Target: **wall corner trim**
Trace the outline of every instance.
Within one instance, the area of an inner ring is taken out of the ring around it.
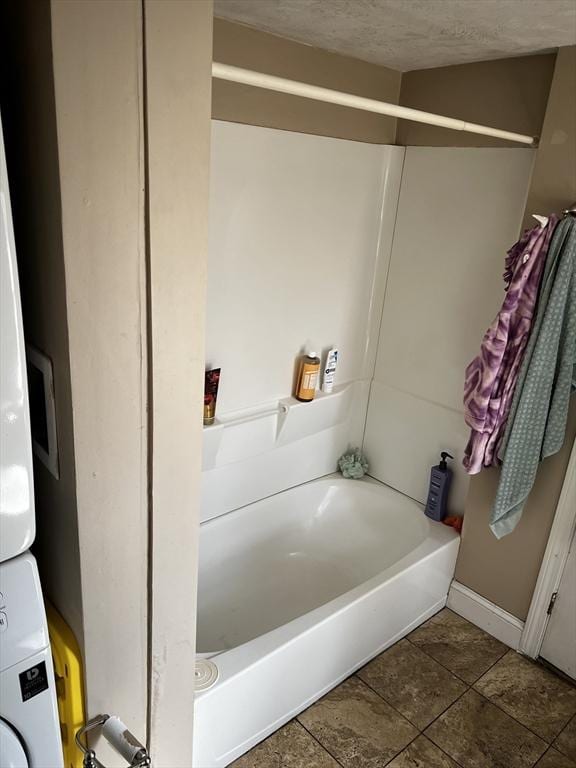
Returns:
[[[576,529],[576,512],[572,501],[576,495],[576,440],[572,450],[556,512],[526,621],[520,648],[521,652],[532,658],[538,658],[544,638],[549,618],[548,607],[552,596],[559,588]]]
[[[508,646],[515,650],[519,649],[524,626],[524,622],[457,581],[453,581],[448,594],[447,607]]]

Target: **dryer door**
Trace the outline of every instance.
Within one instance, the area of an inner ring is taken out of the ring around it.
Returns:
[[[28,768],[29,766],[27,758],[18,736],[6,722],[0,719],[0,765],[3,768]]]
[[[2,492],[0,504],[0,562],[13,557],[28,549],[34,539],[35,526],[31,432],[28,399],[25,352],[17,267],[3,139],[0,124],[0,313],[1,333],[0,356],[0,467],[2,482]]]

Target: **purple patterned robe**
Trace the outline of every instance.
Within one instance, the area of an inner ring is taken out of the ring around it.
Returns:
[[[558,220],[553,214],[544,226],[538,225],[524,232],[521,238],[508,252],[503,278],[506,284],[506,293],[502,308],[485,334],[479,355],[466,367],[464,391],[465,420],[472,430],[463,461],[464,467],[469,474],[476,474],[484,467],[499,463],[497,456],[499,444],[503,436],[521,363],[530,332],[535,311],[540,283],[550,240]]]

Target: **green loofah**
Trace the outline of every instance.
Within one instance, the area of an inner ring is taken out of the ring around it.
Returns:
[[[344,478],[355,479],[360,479],[368,470],[368,461],[359,448],[355,448],[351,452],[347,453],[340,457],[338,464],[340,471]]]

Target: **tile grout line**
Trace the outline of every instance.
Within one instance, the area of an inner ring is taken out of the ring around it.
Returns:
[[[341,768],[345,768],[338,758],[325,746],[318,739],[299,719],[299,714],[294,719],[310,736],[321,748],[324,751],[331,757],[332,757],[335,761]],[[315,703],[315,704],[323,700],[324,696]]]
[[[298,720],[299,723],[320,746],[336,761],[341,768],[345,768],[338,758],[324,745],[320,742],[318,738],[302,723]],[[413,743],[418,738],[424,734],[417,729],[419,731],[413,739],[412,739],[403,747],[390,758],[383,767],[383,768],[395,759]],[[392,707],[390,704],[383,699],[387,704]],[[396,709],[395,711],[399,714],[401,714]],[[413,725],[409,720],[408,722]],[[322,699],[318,700],[322,702]],[[408,719],[403,716],[406,720]],[[349,677],[345,679],[350,679]],[[355,676],[351,675],[350,677]]]
[[[513,720],[540,740],[545,743],[547,748],[552,747],[553,743],[560,733],[564,730],[565,726],[564,725],[557,735],[550,741],[536,733],[530,726],[524,724],[513,715],[508,712],[496,702],[485,696],[482,692],[471,686],[471,689],[482,698],[494,706],[500,711]],[[569,723],[573,716],[571,716],[567,724]]]
[[[516,653],[513,648],[508,648],[502,656],[492,664],[471,684],[461,678],[429,654],[423,649],[420,648],[421,651],[441,665],[445,669],[457,677],[468,686],[467,690],[461,694],[458,698],[429,724],[426,728],[428,728],[440,717],[444,714],[461,698],[470,691],[473,691],[483,699],[494,706],[510,718],[519,725],[524,728],[547,745],[547,749],[552,746],[554,740],[559,734],[550,742],[540,736],[527,726],[486,696],[480,691],[475,688],[476,684],[504,658],[509,653]],[[419,648],[416,644],[409,640],[414,647]],[[572,718],[569,718],[567,725]],[[407,635],[406,639],[410,640]]]
[[[571,721],[572,715],[566,724],[554,738],[550,743],[523,723],[518,720],[514,716],[507,712],[495,702],[490,699],[475,688],[476,684],[509,653],[515,653],[514,649],[508,648],[506,652],[497,660],[492,664],[478,677],[474,683],[470,684],[460,678],[456,675],[463,682],[469,687],[451,704],[429,724],[426,728],[427,729],[443,715],[463,697],[467,692],[472,691],[478,695],[487,702],[493,705],[500,711],[537,738],[547,746],[544,751],[537,761],[541,759],[548,750],[552,746],[554,741],[558,736]],[[433,657],[424,650],[420,648],[420,650],[442,666],[448,671],[454,673]],[[416,644],[410,641],[413,646],[419,648]],[[421,733],[426,736],[425,731]],[[440,749],[439,745],[433,742]],[[454,758],[448,755],[453,761]],[[410,639],[407,635],[405,639]]]
[[[572,756],[568,755],[561,749],[557,746],[555,746],[555,743],[561,734],[563,733],[573,720],[574,720],[576,727],[576,714],[574,714],[553,741],[550,746],[568,759],[572,759],[576,766],[576,760]]]
[[[510,653],[518,653],[513,649],[508,647],[502,655],[494,662],[471,684],[464,680],[458,675],[429,653],[411,640],[409,634],[405,638],[410,642],[412,646],[416,648],[433,660],[440,664],[441,666],[468,686],[466,691],[464,692],[425,728],[429,728],[433,723],[453,706],[466,693],[471,690],[477,694],[483,699],[496,707],[500,711],[541,741],[546,745],[546,749],[544,753],[551,747],[553,747],[554,742],[571,721],[572,717],[576,717],[576,714],[572,715],[567,722],[555,736],[551,741],[549,741],[535,732],[528,726],[523,723],[514,716],[502,708],[497,702],[490,699],[475,687],[480,680]],[[481,632],[485,631],[478,628]],[[426,735],[423,730],[422,733]]]
[[[389,762],[394,759],[406,749],[420,736],[425,736],[428,738],[424,732],[394,705],[368,683],[358,676],[356,671],[345,680],[348,680],[354,677],[376,695],[404,720],[417,730],[417,735],[398,752],[393,756]],[[424,727],[426,729],[441,716],[472,688],[471,686],[463,681],[460,681],[467,687],[464,691],[428,724]],[[334,757],[340,765],[342,765],[337,759],[306,727],[299,719],[299,716],[295,716],[298,721],[320,745]],[[429,739],[438,749],[449,757],[458,765],[458,763],[440,747]],[[324,696],[315,703],[321,702],[329,693]]]
[[[463,767],[452,757],[434,742],[416,725],[411,721],[392,704],[368,684],[364,682],[361,678],[356,678],[363,684],[374,693],[401,717],[405,720],[417,730],[417,735],[389,759],[385,765],[387,765],[401,754],[421,736],[425,737],[441,752],[453,761],[458,768]],[[299,714],[294,719],[309,733],[312,738],[336,761],[341,768],[345,768],[335,755],[299,720]],[[455,701],[450,704],[447,708],[448,709],[454,704],[466,693],[470,690],[469,686],[458,697]],[[428,728],[437,719],[448,710],[444,710],[425,727]],[[352,673],[347,680],[352,677],[356,677],[356,673]],[[317,703],[321,702],[328,694],[325,694]]]
[[[423,731],[419,731],[416,737],[409,742],[404,748],[393,757],[391,759],[386,765],[388,765],[411,746],[418,738],[422,737],[427,740],[459,768],[463,768],[460,763],[459,763],[440,747],[427,736]]]
[[[358,676],[359,669],[354,675],[371,690],[375,693],[386,703],[418,730],[420,735],[422,735],[429,739],[443,754],[445,754],[459,766],[460,765],[452,756],[445,752],[442,748],[426,735],[425,731],[429,728],[452,707],[467,693],[472,690],[488,702],[493,703],[486,697],[474,688],[478,681],[503,659],[509,652],[513,652],[513,649],[507,647],[501,656],[497,659],[471,683],[463,679],[437,659],[432,656],[425,650],[409,639],[411,632],[389,647],[392,648],[403,639],[408,640],[413,647],[421,652],[448,672],[466,686],[465,690],[427,725],[423,731],[410,720],[380,693]],[[497,708],[527,730],[542,741],[547,745],[546,751],[553,744],[547,742],[517,720],[499,707]],[[413,743],[418,737],[415,737],[409,744]],[[387,649],[378,656],[385,654]],[[480,632],[485,631],[477,628]],[[473,626],[471,622],[467,622]],[[371,662],[367,662],[366,666]],[[403,749],[407,749],[408,745]],[[425,622],[422,626],[428,622]]]
[[[479,690],[475,687],[479,681],[501,661],[506,656],[511,653],[519,653],[512,648],[508,647],[507,651],[495,662],[489,667],[477,678],[475,682],[469,685],[469,690],[472,690],[485,700],[492,704],[502,712],[542,741],[549,747],[553,746],[553,743],[564,729],[571,721],[573,717],[576,717],[576,713],[570,716],[567,722],[550,742],[535,732],[528,726],[523,723],[514,716],[508,712],[495,701],[487,697]],[[411,644],[418,647],[415,643]]]
[[[412,632],[404,638],[410,642],[412,646],[416,648],[430,658],[437,662],[441,666],[465,684],[471,687],[500,661],[506,656],[508,652],[512,651],[514,649],[507,647],[503,654],[484,671],[480,675],[473,683],[470,683],[452,670],[443,663],[430,654],[430,653],[411,640],[409,639]],[[491,637],[490,635],[487,636]]]
[[[403,752],[421,736],[426,738],[445,755],[461,768],[460,764],[452,756],[446,752],[424,732],[429,728],[461,699],[469,692],[473,691],[488,703],[492,704],[498,709],[545,744],[546,748],[539,759],[553,746],[553,742],[571,721],[572,716],[550,743],[544,739],[484,695],[474,687],[478,682],[482,678],[508,654],[514,650],[509,648],[494,662],[471,684],[461,678],[447,667],[410,640],[412,646],[419,650],[455,677],[466,686],[465,690],[428,724],[421,730],[419,726],[414,723],[383,695],[360,677],[358,675],[359,669],[345,680],[354,677],[375,694],[418,731],[417,735],[409,742],[386,763],[387,765]],[[343,768],[342,764],[334,754],[299,720],[299,715],[295,719],[314,740],[325,751]],[[318,702],[322,701],[328,694],[327,692]],[[410,639],[406,635],[404,639]]]
[[[421,736],[429,740],[441,753],[454,762],[457,767],[463,768],[456,760],[425,733],[430,727],[468,693],[472,690],[485,701],[492,705],[542,742],[546,746],[538,761],[552,748],[556,749],[554,742],[571,722],[576,715],[572,715],[550,742],[545,739],[485,695],[475,687],[482,678],[489,672],[509,653],[514,653],[514,649],[507,647],[499,657],[471,683],[461,677],[448,667],[410,639],[410,635],[417,630],[413,631],[396,642],[390,648],[394,646],[403,639],[408,640],[412,646],[437,664],[466,686],[465,690],[427,725],[424,730],[414,723],[383,695],[358,675],[359,670],[348,676],[347,680],[354,678],[375,694],[395,712],[417,730],[417,735],[386,762],[387,766],[406,750]],[[340,768],[346,768],[343,764],[306,726],[299,718],[302,713],[298,713],[291,721],[298,723],[320,748],[333,759]],[[491,636],[465,619],[467,623],[489,637]],[[364,665],[362,669],[375,659],[386,653],[387,649]],[[329,691],[311,706],[324,700],[330,693]],[[562,754],[562,750],[557,750]]]
[[[482,696],[473,686],[503,658],[512,649],[507,648],[502,655],[495,661],[482,673],[478,677],[473,683],[470,683],[454,673],[454,672],[410,640],[410,633],[399,640],[389,648],[392,648],[404,639],[408,640],[411,645],[440,666],[458,680],[466,686],[465,690],[427,725],[423,731],[400,711],[389,701],[369,684],[359,677],[358,672],[378,657],[385,654],[390,649],[387,649],[377,656],[346,679],[350,679],[350,677],[355,677],[368,688],[377,695],[398,714],[418,730],[418,735],[402,749],[405,749],[417,739],[419,735],[425,736],[436,747],[444,754],[448,756],[455,764],[461,768],[460,764],[456,760],[425,734],[425,730],[427,729],[443,715],[463,697],[467,693],[472,690]],[[395,759],[403,750],[390,759]],[[478,627],[479,631],[485,632]],[[341,764],[339,761],[337,761],[340,766]],[[424,622],[423,626],[428,622]],[[322,701],[323,697],[318,701]],[[487,697],[483,697],[488,701]]]
[[[459,766],[461,765],[456,761],[454,757],[448,753],[429,736],[424,732],[427,730],[454,706],[471,690],[471,686],[468,686],[465,691],[464,691],[441,713],[437,716],[427,725],[425,730],[421,733],[427,738],[438,748]]]
[[[472,686],[476,693],[477,693],[495,706],[501,711],[532,733],[538,738],[545,742],[549,748],[553,746],[554,742],[558,737],[576,716],[576,711],[571,715],[566,723],[561,728],[559,732],[553,737],[552,741],[549,741],[532,730],[530,726],[524,724],[513,715],[502,708],[497,702],[490,699],[474,687],[478,683],[481,678],[479,678]],[[514,653],[519,653],[513,649],[509,649],[509,652]],[[538,666],[533,660],[528,660],[532,663]]]
[[[389,701],[380,693],[375,689],[368,683],[363,680],[362,678],[358,677],[357,673],[354,673],[354,675],[360,682],[377,695],[389,706],[399,715],[404,719],[411,725],[418,730],[419,734],[423,734],[423,731],[405,715],[393,704]]]
[[[427,728],[440,717],[467,692],[472,689],[476,682],[497,663],[500,659],[495,662],[472,684],[464,680],[433,657],[415,644],[410,641],[412,646],[421,652],[448,672],[466,687],[462,693],[426,726]],[[393,704],[380,693],[358,675],[359,672],[380,656],[385,654],[389,649],[388,648],[354,673],[350,677],[354,676],[375,693],[422,734],[425,733],[405,715]],[[409,640],[408,634],[389,647],[392,648],[404,639]]]
[[[343,681],[339,685],[353,677],[375,694],[397,714],[414,728],[417,732],[416,736],[412,739],[393,756],[389,760],[386,765],[393,760],[411,745],[419,736],[423,736],[424,732],[378,692],[362,679],[357,676],[357,673],[353,673]],[[314,738],[317,743],[335,759],[338,764],[344,768],[340,762],[299,719],[299,714],[295,718],[304,729]],[[321,702],[330,693],[327,693],[314,704]],[[462,695],[467,691],[464,691]],[[440,750],[445,754],[444,751]]]
[[[567,758],[565,759],[572,760],[576,766],[576,761],[574,761],[572,757],[563,752],[559,747],[554,745],[554,743],[549,746],[548,751],[551,749],[558,752],[561,756]]]

